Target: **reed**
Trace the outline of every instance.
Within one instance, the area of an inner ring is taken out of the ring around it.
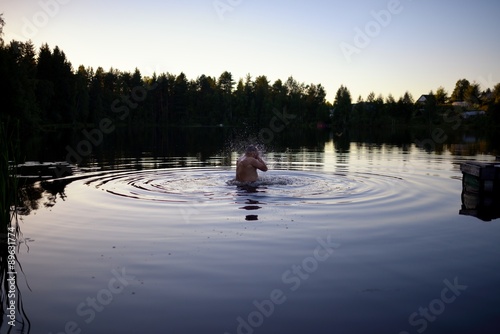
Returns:
[[[19,183],[15,171],[16,156],[18,153],[18,141],[12,138],[14,137],[13,133],[8,131],[8,127],[4,123],[0,123],[0,206],[0,213],[1,217],[0,232],[3,238],[6,234],[8,228],[13,227],[17,229],[17,213],[16,209],[19,201],[18,190]]]
[[[0,233],[0,313],[2,313],[0,320],[0,328],[6,328],[5,320],[9,321],[7,333],[15,332],[18,333],[29,333],[31,326],[28,316],[25,311],[21,291],[18,285],[18,272],[24,275],[22,267],[17,258],[17,251],[19,247],[18,241],[21,234],[18,222],[17,210],[19,202],[19,180],[16,174],[16,164],[19,160],[19,140],[15,133],[18,133],[19,125],[15,126],[14,131],[9,131],[9,126],[0,122],[0,211],[1,216]],[[15,304],[15,321],[6,317],[7,313],[7,307],[11,307]],[[16,326],[14,331],[13,323]],[[12,279],[14,280],[13,286]]]

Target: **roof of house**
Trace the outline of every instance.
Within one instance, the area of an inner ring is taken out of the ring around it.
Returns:
[[[419,99],[415,102],[423,102],[427,101],[427,99],[431,96],[427,94],[423,94],[425,95],[421,95]]]

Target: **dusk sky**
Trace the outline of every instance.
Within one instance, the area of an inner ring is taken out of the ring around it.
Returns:
[[[32,41],[38,49],[43,42],[51,47],[60,46],[75,69],[80,65],[133,72],[137,66],[143,75],[166,72],[177,74],[183,71],[190,80],[203,74],[218,77],[225,71],[232,72],[235,81],[249,73],[253,78],[265,74],[272,83],[277,79],[285,80],[291,75],[299,82],[322,84],[328,93],[327,98],[331,103],[340,85],[347,86],[355,102],[360,94],[365,99],[371,91],[386,97],[390,92],[397,99],[408,90],[416,98],[442,86],[451,94],[457,80],[464,78],[480,84],[482,89],[491,88],[500,81],[500,19],[500,1],[407,0],[307,1],[235,0],[141,1],[61,0],[4,0],[1,10],[5,18],[4,40]]]

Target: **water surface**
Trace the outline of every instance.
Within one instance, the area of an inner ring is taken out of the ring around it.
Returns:
[[[140,157],[92,161],[50,191],[43,191],[29,214],[21,218],[22,242],[18,257],[26,276],[19,276],[25,310],[33,333],[58,333],[76,327],[83,333],[352,333],[496,333],[500,326],[500,273],[498,269],[500,226],[497,220],[486,222],[475,217],[460,215],[462,183],[459,164],[467,160],[494,161],[491,155],[462,156],[447,150],[438,153],[425,151],[413,145],[404,146],[352,143],[340,150],[331,139],[321,147],[275,150],[264,152],[270,168],[255,184],[243,185],[234,182],[234,165],[239,153],[234,151],[208,156],[190,155],[159,157],[144,152]]]

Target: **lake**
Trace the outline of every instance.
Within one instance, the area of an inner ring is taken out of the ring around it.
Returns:
[[[118,131],[97,143],[91,153],[71,157],[79,166],[71,166],[71,176],[39,182],[25,190],[24,212],[19,216],[18,261],[17,289],[23,310],[17,310],[14,332],[53,333],[396,333],[497,333],[500,326],[500,220],[473,216],[463,208],[461,163],[468,161],[495,162],[494,145],[470,135],[455,136],[446,141],[423,135],[413,137],[407,133],[362,139],[323,131],[300,131],[269,135],[260,147],[270,169],[256,183],[242,186],[233,182],[236,162],[252,133],[228,134],[226,129],[144,130],[139,134]],[[55,135],[28,149],[27,160],[64,161],[69,148],[85,153],[82,134],[64,136],[64,145],[55,145],[62,139]],[[2,333],[11,327],[3,320]]]

